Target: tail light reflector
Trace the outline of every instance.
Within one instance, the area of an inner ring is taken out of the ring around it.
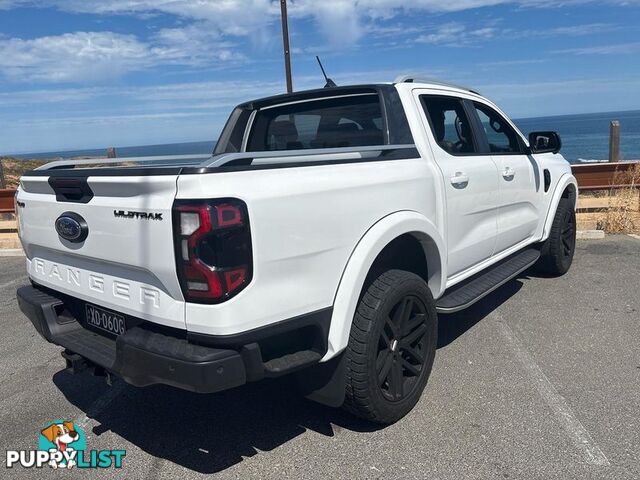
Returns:
[[[235,199],[215,200],[177,201],[174,205],[174,228],[177,271],[184,296],[187,301],[198,303],[220,303],[235,295],[248,285],[252,276],[252,261],[251,240],[248,215],[246,206],[242,201]]]

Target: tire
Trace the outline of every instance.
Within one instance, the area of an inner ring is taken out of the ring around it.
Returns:
[[[541,256],[538,265],[541,272],[554,276],[560,276],[565,274],[570,268],[574,257],[576,241],[576,217],[572,202],[568,199],[562,198],[559,203],[552,225],[549,238],[544,242],[541,251]]]
[[[427,383],[434,361],[437,342],[437,314],[433,297],[425,281],[415,274],[400,270],[388,270],[380,275],[370,284],[359,302],[354,319],[346,352],[346,393],[344,407],[354,415],[367,420],[384,424],[394,423],[411,411],[418,401]]]

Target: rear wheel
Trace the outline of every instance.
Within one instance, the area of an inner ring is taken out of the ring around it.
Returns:
[[[346,393],[345,408],[359,417],[381,423],[393,423],[407,414],[417,403],[425,387],[432,368],[435,355],[437,338],[437,317],[434,300],[425,281],[414,273],[398,270],[389,270],[381,275],[368,287],[357,308],[346,353]]]
[[[544,242],[541,253],[541,258],[539,261],[539,268],[545,273],[556,276],[564,275],[570,268],[573,260],[576,243],[576,217],[572,202],[568,199],[562,198],[559,203],[553,222],[549,238]]]

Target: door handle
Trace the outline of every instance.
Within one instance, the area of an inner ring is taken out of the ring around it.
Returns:
[[[502,175],[505,180],[512,180],[515,176],[516,172],[515,171],[512,167],[507,167],[503,170]]]
[[[466,188],[469,182],[469,176],[462,172],[456,172],[450,179],[451,183],[454,187],[459,189]]]

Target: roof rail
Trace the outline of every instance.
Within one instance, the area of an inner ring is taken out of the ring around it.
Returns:
[[[394,81],[394,83],[426,83],[435,85],[444,86],[465,90],[478,95],[482,95],[478,91],[470,88],[449,82],[437,79],[425,77],[421,77],[416,75],[402,75],[397,77]]]

